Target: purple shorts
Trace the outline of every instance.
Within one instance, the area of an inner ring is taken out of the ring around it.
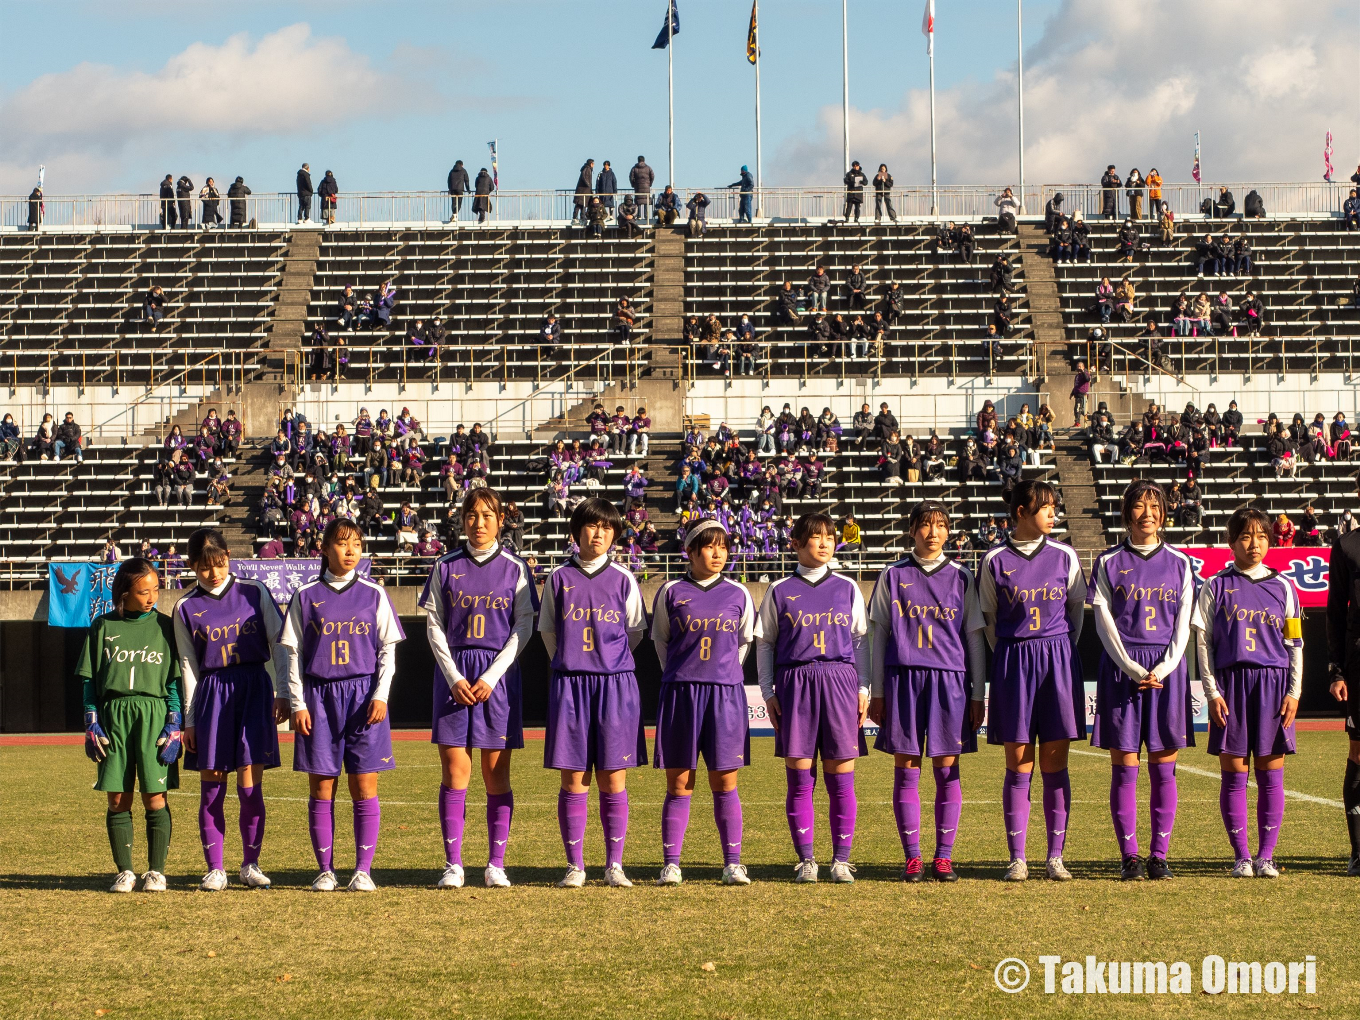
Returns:
[[[920,756],[927,754],[933,757],[975,752],[977,748],[976,735],[969,718],[969,678],[965,672],[899,667],[885,668],[883,691],[884,708],[882,723],[874,743],[875,749],[889,753]]]
[[[696,769],[701,751],[707,770],[722,771],[743,767],[750,762],[749,712],[744,688],[740,685],[684,682],[663,683],[659,696],[653,764],[658,768]]]
[[[989,700],[987,741],[992,744],[1042,742],[1080,739],[1085,736],[1085,711],[1084,686],[1069,637],[999,640],[995,650]]]
[[[554,671],[550,685],[545,737],[544,764],[546,768],[575,771],[612,770],[646,765],[646,749],[640,694],[635,675],[632,671],[610,674],[562,673]]]
[[[524,748],[521,712],[521,677],[518,663],[513,663],[495,686],[489,700],[476,706],[464,706],[455,701],[441,671],[436,667],[433,687],[432,742],[439,745],[492,750]],[[453,649],[454,664],[470,682],[478,678],[496,657],[497,651],[479,648]]]
[[[1091,743],[1095,747],[1137,753],[1144,744],[1149,751],[1161,751],[1194,746],[1193,706],[1184,657],[1163,681],[1163,687],[1139,692],[1137,683],[1120,670],[1102,649],[1098,671],[1096,708]],[[1149,669],[1160,661],[1167,651],[1166,646],[1126,644],[1125,651],[1138,664]]]
[[[1228,708],[1227,728],[1219,728],[1210,720],[1207,751],[1210,755],[1228,754],[1240,757],[1295,754],[1295,731],[1293,726],[1284,728],[1280,711],[1289,688],[1288,668],[1259,668],[1233,666],[1223,670],[1216,675],[1218,686]]]
[[[196,751],[186,751],[184,767],[189,770],[233,771],[249,764],[275,769],[281,762],[276,725],[273,718],[274,691],[272,681],[262,665],[249,665],[216,670],[202,676],[194,692],[194,720]]]
[[[390,729],[390,716],[385,716],[381,722],[370,725],[367,721],[368,706],[376,680],[370,676],[356,679],[320,682],[304,679],[304,698],[312,720],[311,736],[296,735],[293,771],[332,777],[340,776],[342,769],[349,774],[372,773],[395,768]]]
[[[842,662],[814,662],[791,666],[776,666],[775,693],[780,705],[780,723],[775,735],[775,757],[815,759],[819,754],[823,760],[847,760],[867,755],[868,749],[859,721],[859,683],[855,666]]]

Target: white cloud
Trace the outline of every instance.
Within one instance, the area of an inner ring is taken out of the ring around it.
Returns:
[[[1354,98],[1360,90],[1360,28],[1356,0],[1242,4],[1236,0],[1153,0],[1129,5],[1067,0],[1025,55],[1025,153],[1027,182],[1093,181],[1111,161],[1121,168],[1158,166],[1168,182],[1189,180],[1194,131],[1202,130],[1206,178],[1232,181],[1317,180],[1322,173],[1322,137],[1329,128],[1335,133],[1339,169],[1360,149],[1360,121]],[[1017,173],[1015,77],[1013,66],[986,82],[969,82],[936,93],[937,145],[941,183],[999,183],[1013,181]],[[904,95],[897,109],[851,110],[852,156],[868,166],[887,161],[899,183],[930,180],[928,92],[915,89]],[[780,148],[773,176],[780,183],[824,183],[841,177],[841,107],[828,105],[820,111],[815,132],[787,142]]]

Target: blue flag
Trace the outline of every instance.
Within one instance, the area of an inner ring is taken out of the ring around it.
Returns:
[[[652,47],[654,49],[666,49],[671,35],[678,34],[680,30],[680,24],[678,16],[678,0],[670,0],[668,13],[669,21],[664,22],[660,32]]]
[[[98,564],[86,562],[54,562],[49,565],[48,625],[54,627],[88,627],[94,618],[110,611],[112,607],[111,595],[112,581],[117,569],[117,564]]]

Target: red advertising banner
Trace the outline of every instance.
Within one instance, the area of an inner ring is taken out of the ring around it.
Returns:
[[[1330,549],[1326,547],[1271,548],[1266,555],[1265,564],[1291,581],[1297,592],[1300,604],[1304,608],[1325,606],[1329,579],[1329,561]],[[1231,550],[1224,546],[1178,546],[1191,560],[1198,581],[1208,580],[1230,563],[1233,557]]]

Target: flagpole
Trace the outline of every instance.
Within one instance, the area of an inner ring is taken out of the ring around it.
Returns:
[[[938,193],[935,116],[935,74],[933,50],[933,23],[928,34],[928,47],[930,90],[930,125],[932,180],[932,215],[938,216]]]
[[[848,19],[847,8],[848,0],[842,0],[843,42],[843,129],[844,169],[847,174],[850,168],[849,139],[848,63]]]
[[[1024,213],[1025,191],[1023,113],[1023,53],[1022,30],[1022,0],[1017,0],[1017,20],[1018,90],[1017,94],[1018,102],[1018,152],[1019,174],[1019,212]]]
[[[761,188],[762,184],[761,120],[760,77],[760,59],[758,5],[758,0],[753,8],[757,13],[754,32],[756,45],[755,58],[755,101],[756,151],[756,176],[755,217],[759,217],[762,212],[761,204],[762,198]]]
[[[669,143],[669,183],[673,187],[675,182],[674,163],[674,119],[673,66],[674,0],[668,0],[667,24],[668,80]]]

